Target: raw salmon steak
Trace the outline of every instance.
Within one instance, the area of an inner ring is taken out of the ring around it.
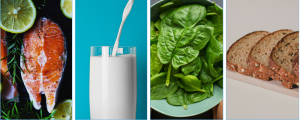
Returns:
[[[6,57],[8,53],[7,47],[7,43],[5,37],[6,37],[6,33],[1,28],[1,59],[4,58],[6,59],[1,60],[1,83],[2,85],[1,98],[5,100],[10,100],[16,97],[18,94],[16,84],[18,83],[13,83],[13,80],[9,72],[5,72],[8,70],[8,62]]]
[[[25,65],[21,57],[20,64],[23,71],[21,73],[22,79],[29,94],[31,102],[33,100],[33,104],[36,109],[41,109],[41,94],[45,94],[46,97],[47,109],[49,113],[52,111],[57,99],[58,89],[63,74],[66,58],[66,50],[64,37],[62,31],[58,25],[52,21],[48,19],[44,18],[40,18],[31,29],[27,31],[24,35],[23,41],[24,47],[22,47],[22,51],[26,60]],[[27,66],[28,72],[26,69]]]

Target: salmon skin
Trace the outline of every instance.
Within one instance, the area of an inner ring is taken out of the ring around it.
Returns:
[[[52,111],[57,99],[58,89],[63,73],[65,67],[66,57],[66,45],[63,34],[61,28],[57,24],[50,20],[46,18],[41,18],[37,20],[34,26],[24,34],[22,51],[26,60],[24,64],[22,57],[20,60],[21,70],[22,68],[21,76],[26,88],[29,95],[31,101],[33,101],[33,106],[37,109],[41,109],[41,94],[45,94],[46,97],[47,109],[49,113]],[[27,66],[28,72],[26,69]]]
[[[5,37],[6,37],[6,33],[1,28],[1,59],[4,58],[5,58],[6,59],[1,60],[1,84],[2,89],[1,94],[1,99],[8,100],[10,100],[14,98],[18,95],[16,83],[13,84],[13,80],[10,74],[10,72],[6,72],[8,69],[7,58],[4,57],[6,57],[8,53],[7,47],[7,43]],[[18,99],[19,98],[15,99],[18,100]]]

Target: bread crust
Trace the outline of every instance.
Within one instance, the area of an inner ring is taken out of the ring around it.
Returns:
[[[288,81],[284,80],[279,80],[279,81],[281,84],[282,85],[287,88],[290,89],[292,89],[294,85],[294,84]]]
[[[299,83],[296,79],[295,75],[294,75],[291,73],[287,71],[282,67],[276,64],[275,61],[274,62],[272,58],[273,54],[273,50],[274,52],[277,47],[278,49],[278,44],[282,42],[283,42],[284,39],[290,35],[295,34],[299,34],[298,30],[297,32],[295,32],[288,34],[280,40],[277,44],[272,50],[272,51],[269,57],[269,62],[270,68],[276,72],[277,72],[278,76],[279,74],[279,79],[283,81],[284,83],[285,85],[285,83],[288,84],[294,84],[298,85]]]
[[[286,29],[281,29],[283,30],[279,30],[269,34],[262,38],[254,45],[250,51],[250,52],[247,59],[247,63],[250,68],[256,70],[265,74],[269,77],[269,79],[270,81],[272,77],[273,80],[280,80],[279,77],[279,75],[271,69],[263,64],[262,64],[259,62],[253,59],[251,56],[252,53],[254,48],[256,47],[253,47],[260,44],[260,42],[261,42],[267,38],[275,34],[276,33],[284,31],[291,31],[292,33],[292,30]]]
[[[300,82],[299,81],[299,50],[296,54],[296,55],[294,59],[293,66],[292,64],[293,68],[293,71],[296,76],[296,81]],[[295,84],[298,86],[299,86],[299,84]]]
[[[226,67],[230,70],[237,72],[241,74],[250,76],[260,79],[265,80],[269,80],[269,78],[267,74],[260,72],[256,70],[250,69],[252,68],[248,68],[235,64],[234,64],[227,60],[229,59],[227,58],[226,59],[226,63],[227,63]],[[252,34],[260,32],[268,32],[266,31],[256,31],[249,33],[238,40],[231,45],[227,51],[227,56],[228,57],[229,52],[235,44],[239,41]]]
[[[272,78],[277,78],[278,76],[276,73],[267,67],[265,65],[261,64],[252,58],[250,54],[249,55],[247,59],[247,63],[250,68],[255,70],[261,72],[261,74],[265,75],[265,77],[268,78],[263,80],[271,80],[271,78],[274,79]]]
[[[264,73],[251,69],[243,67],[239,65],[231,63],[227,60],[227,67],[228,69],[239,73],[245,75],[254,77],[260,79],[268,81],[269,79],[268,75]]]

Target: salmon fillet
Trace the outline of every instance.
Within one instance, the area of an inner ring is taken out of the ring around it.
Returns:
[[[22,79],[29,94],[31,102],[33,100],[33,104],[36,109],[41,109],[41,94],[44,93],[46,97],[47,109],[49,113],[52,111],[57,99],[58,89],[63,74],[66,58],[66,50],[64,38],[62,31],[58,25],[50,20],[45,18],[40,18],[31,29],[27,31],[24,35],[23,41],[24,47],[22,47],[22,51],[26,60],[24,65],[22,58],[20,63],[21,65],[21,69],[25,72],[23,73],[21,72]],[[26,69],[27,66],[28,72]]]
[[[6,58],[2,60],[1,61],[1,80],[2,88],[1,95],[1,99],[8,100],[10,100],[14,98],[18,95],[16,83],[13,84],[13,80],[9,72],[5,72],[8,70],[7,58]],[[5,37],[6,37],[6,33],[1,28],[1,59],[7,56],[8,52],[7,47],[7,43]]]

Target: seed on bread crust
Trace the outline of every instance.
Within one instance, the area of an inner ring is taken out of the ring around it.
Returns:
[[[255,73],[253,73],[252,76],[255,77]]]
[[[244,74],[245,73],[245,69],[242,68],[241,70]]]
[[[299,60],[294,60],[297,52],[299,51],[299,31],[288,34],[280,40],[272,50],[271,54],[269,58],[270,67],[278,73],[280,80],[284,80],[285,81],[284,85],[289,86],[293,86],[291,85],[296,84],[297,85],[299,80],[298,76],[294,73],[293,66],[294,68],[293,63],[298,61]]]
[[[297,44],[295,41],[298,41],[298,37],[294,37],[288,38],[294,40],[294,43],[289,40],[281,40],[295,31],[289,30],[280,30],[270,34],[265,31],[258,31],[250,33],[241,38],[233,44],[230,47],[227,52],[227,62],[228,66],[227,67],[231,70],[236,71],[242,74],[265,80],[270,80],[271,78],[274,80],[280,80],[281,84],[287,88],[292,88],[294,84],[299,85],[299,82],[295,79],[294,81],[294,76],[296,72],[284,72],[286,71],[290,71],[290,69],[281,66],[285,64],[294,63],[296,60],[289,58],[296,56],[295,52],[292,50],[295,50],[295,46],[299,46],[299,41]],[[271,54],[274,50],[279,54]],[[281,46],[276,45],[280,42],[282,42]],[[269,62],[272,58],[274,61],[269,64]],[[292,67],[292,71],[294,71],[294,64]],[[252,51],[256,51],[256,52],[252,54]],[[277,67],[273,65],[279,64]],[[299,48],[296,49],[299,50]],[[282,54],[282,56],[279,55]]]
[[[266,79],[264,75],[256,70],[253,69],[248,66],[253,65],[255,64],[249,64],[247,63],[247,59],[250,53],[250,51],[252,48],[256,43],[258,41],[265,36],[269,34],[269,32],[265,31],[255,31],[244,36],[231,45],[227,52],[227,65],[229,65],[232,67],[229,69],[234,71],[236,70],[240,73],[244,75],[252,76],[261,79]],[[258,73],[254,73],[256,71]],[[237,70],[236,68],[237,66]],[[253,76],[253,72],[254,74]]]
[[[235,69],[235,66],[233,65],[230,66],[234,69]]]

